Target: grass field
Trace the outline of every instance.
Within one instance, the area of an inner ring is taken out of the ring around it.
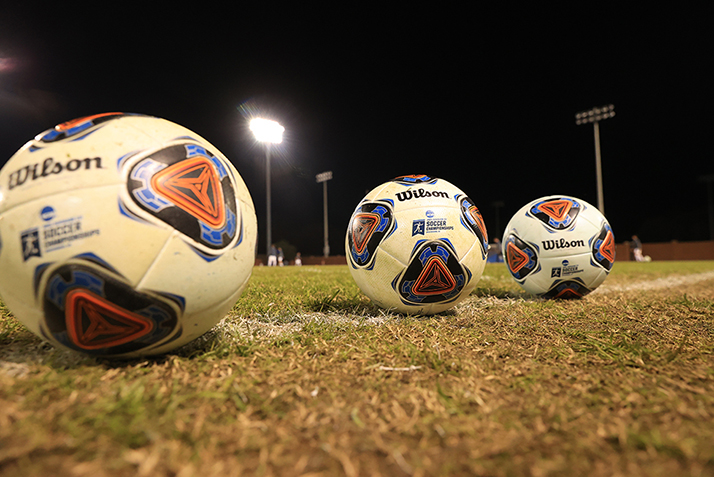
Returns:
[[[97,360],[50,347],[23,328],[0,303],[0,476],[34,475],[115,476],[347,475],[642,476],[714,475],[714,262],[617,263],[607,281],[588,298],[576,301],[542,301],[523,295],[502,264],[489,264],[474,294],[451,311],[427,318],[387,314],[370,304],[354,284],[345,266],[256,268],[246,291],[230,314],[206,336],[168,356],[126,362]]]

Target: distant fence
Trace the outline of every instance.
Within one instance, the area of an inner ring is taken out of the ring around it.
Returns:
[[[653,260],[714,260],[714,241],[702,241],[686,242],[673,241],[669,242],[644,243],[642,249],[644,256],[649,256]],[[629,242],[620,244],[616,244],[616,261],[634,261],[633,252]]]
[[[643,255],[648,256],[653,260],[714,260],[714,241],[704,241],[686,242],[673,241],[669,242],[647,243],[643,244]],[[320,256],[308,256],[302,257],[302,265],[344,265],[347,263],[344,255],[326,257]],[[634,261],[633,252],[629,242],[616,244],[616,261]],[[267,259],[265,255],[258,255],[255,262],[256,266],[267,264]],[[286,261],[285,266],[294,265],[294,261]]]
[[[302,259],[302,265],[346,265],[346,256],[331,256],[327,257],[321,256],[304,256]],[[255,266],[267,265],[267,258],[265,254],[256,256]],[[294,265],[294,260],[288,261],[286,259],[284,265],[289,266]]]

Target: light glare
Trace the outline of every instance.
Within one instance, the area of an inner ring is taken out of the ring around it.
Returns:
[[[250,121],[249,127],[254,134],[257,140],[261,142],[280,143],[282,142],[282,135],[285,129],[285,128],[275,121],[259,118],[255,118]]]

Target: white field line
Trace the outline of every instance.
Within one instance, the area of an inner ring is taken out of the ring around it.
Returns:
[[[611,285],[606,282],[593,292],[593,295],[597,294],[618,293],[632,291],[638,291],[655,290],[683,285],[688,285],[707,280],[714,280],[714,271],[708,271],[694,274],[678,276],[672,276],[655,279],[653,280],[641,281],[625,284],[615,284]]]
[[[278,323],[272,322],[268,319],[259,320],[234,316],[229,316],[216,326],[215,332],[223,334],[224,339],[253,339],[266,340],[275,339],[291,332],[298,332],[306,325],[313,322],[323,323],[328,322],[357,326],[361,324],[380,325],[399,318],[399,315],[384,312],[374,316],[313,312],[294,315],[289,323]],[[603,284],[590,295],[592,295],[654,290],[692,284],[707,280],[714,280],[714,270],[690,275],[673,276],[624,284]],[[455,307],[456,311],[477,308],[486,308],[494,306],[507,306],[525,301],[525,298],[499,298],[498,297],[471,297]]]
[[[289,333],[299,332],[307,325],[314,322],[321,323],[328,322],[356,327],[361,324],[380,325],[399,319],[400,315],[385,312],[372,316],[331,313],[311,312],[296,314],[287,323],[281,318],[282,323],[277,323],[269,316],[257,319],[229,315],[216,325],[209,333],[186,345],[187,348],[201,348],[204,343],[216,335],[220,335],[219,341],[237,343],[254,340],[265,341],[279,338]],[[19,349],[9,346],[0,352],[0,374],[12,377],[23,377],[29,370],[28,363],[37,360],[41,362],[51,355],[58,353],[63,355],[60,360],[67,363],[80,363],[84,358],[81,354],[55,349],[43,342],[32,346]],[[714,270],[690,275],[673,276],[624,284],[610,284],[606,282],[594,291],[592,295],[655,290],[683,285],[689,285],[707,280],[714,280]],[[497,306],[507,306],[526,301],[524,298],[500,298],[490,297],[470,297],[455,307],[456,313],[467,310]]]
[[[224,339],[233,336],[242,339],[255,340],[253,339],[266,340],[276,339],[286,334],[298,332],[311,323],[323,323],[328,322],[345,325],[356,326],[361,324],[380,325],[395,318],[399,315],[385,313],[375,316],[354,315],[334,313],[311,312],[297,314],[293,316],[290,322],[284,323],[277,323],[266,320],[255,319],[229,315],[216,326],[213,331],[222,334]]]

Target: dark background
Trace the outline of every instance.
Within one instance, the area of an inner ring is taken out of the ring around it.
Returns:
[[[101,112],[122,111],[155,115],[182,124],[208,139],[232,161],[251,190],[259,223],[259,252],[264,253],[265,221],[265,149],[254,141],[242,111],[257,111],[280,122],[286,129],[283,144],[273,148],[272,175],[273,239],[288,241],[305,255],[322,254],[322,185],[315,182],[315,174],[332,169],[335,178],[328,182],[331,254],[343,254],[344,235],[351,212],[368,190],[398,175],[423,173],[446,179],[462,189],[481,209],[491,238],[501,235],[512,214],[528,201],[549,194],[568,194],[597,205],[593,125],[575,125],[576,112],[614,103],[616,116],[600,123],[605,210],[619,243],[637,233],[644,242],[710,239],[707,186],[699,177],[714,174],[709,146],[712,122],[711,65],[714,51],[708,13],[696,9],[610,8],[579,5],[573,10],[472,5],[463,9],[440,3],[399,8],[342,4],[331,7],[246,8],[239,2],[228,7],[211,9],[195,3],[160,7],[100,4],[93,11],[57,5],[0,7],[0,165],[37,133],[70,119]]]

